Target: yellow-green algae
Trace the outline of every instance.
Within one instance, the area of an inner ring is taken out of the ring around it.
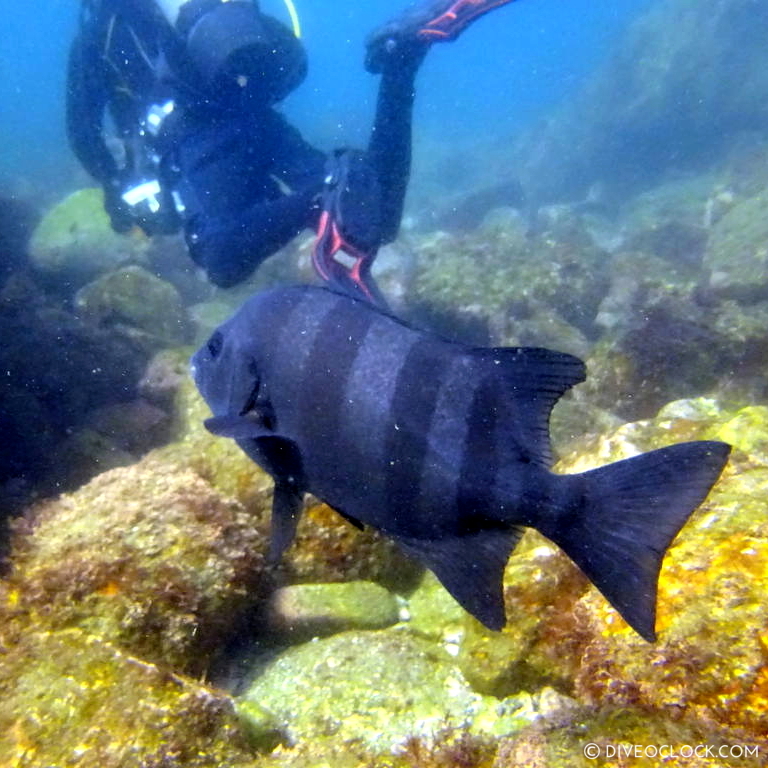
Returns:
[[[410,633],[404,627],[374,631],[348,631],[287,649],[263,667],[241,701],[245,705],[256,703],[273,713],[283,725],[288,744],[332,736],[341,741],[360,741],[380,755],[397,748],[409,734],[428,739],[447,725],[480,734],[497,735],[518,731],[527,724],[563,709],[562,697],[552,692],[524,693],[503,700],[482,696],[472,690],[460,673],[452,656],[440,645]]]
[[[582,331],[590,331],[600,301],[608,289],[608,278],[604,265],[605,253],[594,246],[581,224],[572,218],[557,224],[559,231],[542,233],[534,238],[527,237],[521,225],[508,222],[477,235],[453,236],[439,232],[422,238],[418,245],[419,258],[410,300],[428,305],[435,311],[480,318],[494,329],[497,342],[512,343],[516,325],[545,306],[547,316],[565,329],[569,323]],[[578,333],[569,330],[562,333],[567,340]],[[507,321],[511,312],[517,318],[515,325]]]
[[[380,585],[369,581],[351,581],[340,583],[300,584],[286,586],[278,589],[270,596],[265,613],[267,631],[283,637],[290,642],[333,634],[346,629],[378,629],[395,624],[399,619],[399,604],[394,594]]]
[[[11,628],[5,616],[0,633],[2,645],[0,660],[0,768],[49,768],[71,766],[82,768],[203,768],[252,766],[251,752],[243,737],[228,697],[195,681],[129,655],[101,638],[76,629],[43,632],[21,622]]]
[[[414,594],[414,623],[376,632],[356,632],[354,645],[341,635],[328,640],[336,650],[323,656],[320,644],[303,670],[300,663],[273,696],[289,712],[299,691],[306,711],[329,730],[291,745],[288,739],[267,754],[265,744],[236,740],[228,698],[180,677],[172,659],[157,666],[130,657],[124,639],[99,636],[115,629],[114,619],[82,619],[56,630],[54,618],[73,610],[51,598],[54,610],[47,611],[20,574],[33,540],[43,529],[17,530],[11,576],[0,584],[0,725],[0,766],[38,768],[53,766],[227,766],[432,768],[454,766],[555,768],[584,765],[652,766],[660,763],[646,757],[590,761],[581,756],[584,744],[756,744],[768,729],[768,610],[765,599],[768,577],[767,534],[768,467],[765,460],[768,409],[755,406],[728,413],[711,399],[671,403],[656,419],[629,425],[594,439],[560,463],[558,471],[579,471],[678,440],[725,437],[736,445],[732,461],[712,495],[681,532],[665,560],[659,590],[658,643],[652,646],[637,638],[563,554],[536,533],[526,533],[505,574],[505,599],[511,626],[501,634],[489,633],[450,606],[429,614],[433,627],[424,626],[423,589]],[[424,700],[433,702],[434,727],[420,728],[420,708],[412,709],[413,724],[399,727],[393,752],[358,741],[367,727],[365,711],[338,726],[319,717],[333,683],[313,684],[320,668],[330,673],[338,655],[360,653],[359,674],[343,676],[345,698],[378,694],[367,654],[376,654],[376,636],[396,651],[389,666],[401,663],[405,694],[411,654],[437,659],[469,701],[490,703],[439,724],[440,697],[424,685]],[[665,759],[664,765],[710,768],[724,764],[718,758],[677,758]],[[180,698],[169,698],[148,681],[138,685],[134,671],[165,682]],[[272,729],[269,698],[256,696],[253,704],[265,713],[265,731]],[[170,475],[179,472],[188,481],[196,475],[152,457]],[[207,503],[232,504],[197,477],[209,494]],[[517,710],[497,707],[505,702],[519,704],[516,723],[497,731]],[[108,679],[114,697],[92,689],[93,681]],[[112,677],[97,671],[105,656],[114,659]],[[729,758],[727,765],[752,766],[760,760]],[[298,715],[288,724],[294,735],[303,729]],[[274,664],[291,654],[299,660],[298,650],[280,652]],[[114,587],[108,583],[101,598],[114,598]],[[69,533],[46,530],[67,541]]]
[[[223,498],[193,472],[149,458],[137,464],[103,473],[74,493],[37,505],[16,523],[8,584],[17,596],[17,609],[26,613],[32,625],[53,630],[74,627],[106,639],[143,658],[181,670],[203,671],[226,631],[257,599],[263,570],[264,536],[240,503]]]

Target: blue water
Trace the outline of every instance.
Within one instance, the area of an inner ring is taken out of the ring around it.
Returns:
[[[419,75],[415,128],[416,141],[434,138],[441,141],[493,135],[508,136],[545,112],[580,84],[615,45],[621,31],[652,0],[614,0],[602,4],[591,0],[519,0],[482,19],[455,44],[434,47]],[[67,48],[76,28],[78,0],[46,0],[43,13],[39,3],[9,2],[0,31],[0,186],[29,186],[37,190],[66,188],[86,181],[66,145],[63,122]],[[299,91],[288,99],[284,108],[309,139],[324,148],[344,144],[365,145],[373,111],[377,80],[362,69],[363,47],[367,32],[393,15],[401,4],[395,0],[335,0],[325,3],[296,0],[310,61],[310,75]],[[288,21],[283,0],[263,0],[261,7]]]

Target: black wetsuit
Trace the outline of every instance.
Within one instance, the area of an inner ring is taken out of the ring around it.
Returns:
[[[129,229],[132,214],[122,198],[145,139],[139,129],[150,105],[172,98],[176,106],[157,140],[161,186],[167,194],[173,188],[184,208],[175,224],[183,227],[192,258],[205,269],[213,283],[228,287],[246,278],[259,264],[305,228],[317,226],[327,167],[326,155],[308,144],[273,106],[243,109],[236,103],[228,103],[217,93],[206,92],[180,54],[178,35],[149,0],[96,0],[83,18],[80,31],[71,48],[67,92],[67,126],[72,149],[87,170],[105,187],[105,203],[116,229]],[[373,132],[363,160],[377,187],[370,206],[359,206],[344,222],[351,238],[374,248],[397,235],[410,168],[413,82],[423,54],[396,56],[383,68]],[[128,153],[128,170],[117,163],[104,140],[104,116],[108,109]],[[159,231],[170,231],[167,221]]]

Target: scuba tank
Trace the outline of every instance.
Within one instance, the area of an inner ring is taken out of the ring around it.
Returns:
[[[258,108],[281,101],[302,82],[307,72],[306,53],[296,34],[299,30],[298,20],[292,0],[288,0],[293,30],[271,16],[261,13],[257,0],[153,0],[176,33],[182,49],[182,57],[176,66],[189,65],[194,71],[196,84],[210,101],[239,109]]]
[[[81,23],[87,23],[95,18],[117,18],[131,29],[138,22],[145,33],[130,37],[137,47],[136,60],[144,59],[154,75],[155,85],[140,88],[133,100],[138,114],[121,129],[125,153],[119,177],[110,182],[132,219],[149,234],[177,232],[185,207],[175,190],[177,182],[167,149],[175,143],[174,126],[178,113],[190,108],[212,109],[215,114],[257,112],[278,102],[301,83],[307,72],[306,54],[297,36],[298,22],[291,0],[287,0],[293,23],[293,31],[276,19],[261,13],[256,0],[83,0]],[[153,34],[163,41],[159,51],[147,56],[141,42]],[[118,59],[115,71],[122,69],[122,61]],[[104,28],[111,30],[110,21]]]

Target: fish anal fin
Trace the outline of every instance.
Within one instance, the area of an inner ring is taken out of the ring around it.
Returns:
[[[513,527],[503,530],[483,530],[469,535],[432,540],[396,538],[404,551],[430,569],[459,604],[489,629],[500,631],[506,622],[502,586],[503,573],[508,559],[522,533],[522,528]]]

